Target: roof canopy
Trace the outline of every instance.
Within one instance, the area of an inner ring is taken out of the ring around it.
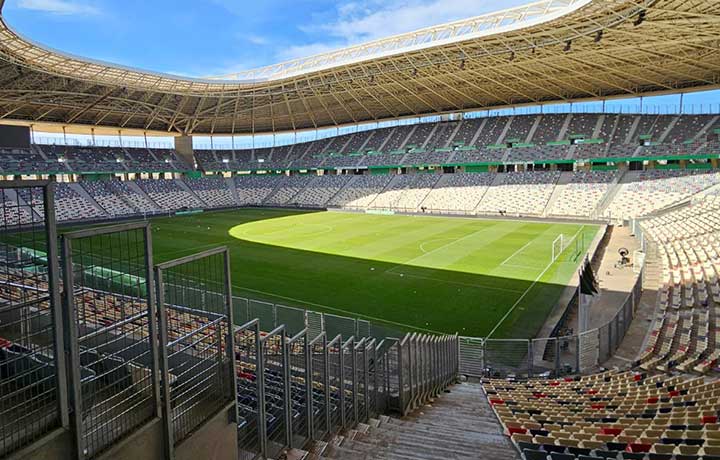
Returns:
[[[302,130],[405,117],[554,102],[578,101],[713,88],[720,84],[720,2],[713,0],[542,0],[525,6],[430,28],[308,58],[217,78],[191,79],[138,70],[67,55],[38,45],[14,32],[0,16],[0,119],[34,124],[39,129],[73,125],[75,132],[134,130],[180,134],[238,134]]]

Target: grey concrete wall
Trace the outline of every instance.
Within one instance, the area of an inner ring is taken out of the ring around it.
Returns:
[[[44,437],[26,448],[19,451],[9,457],[8,460],[66,460],[72,457],[73,453],[72,442],[70,432],[64,429],[59,429]]]
[[[192,167],[195,163],[193,145],[192,140],[192,136],[178,136],[174,138],[175,149],[179,157]]]
[[[230,415],[236,410],[234,401],[220,411],[187,439],[175,448],[175,460],[237,460],[238,456],[237,437],[237,423],[231,420]]]
[[[164,438],[163,425],[160,418],[156,418],[139,429],[126,439],[112,447],[109,451],[101,455],[98,459],[105,460],[151,460],[164,458]]]

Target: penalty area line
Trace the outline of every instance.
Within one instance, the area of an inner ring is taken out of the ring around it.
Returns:
[[[531,284],[506,313],[498,322],[495,326],[486,337],[488,340],[495,333],[500,326],[510,315],[519,304],[527,295],[530,291],[537,283],[540,279],[555,263],[555,261],[551,261],[544,269],[535,279]],[[580,232],[584,229],[583,225],[576,233],[571,241],[575,239]]]
[[[499,266],[503,266],[517,255],[520,253],[530,245],[534,240],[529,240],[526,244],[516,251],[502,262]]]

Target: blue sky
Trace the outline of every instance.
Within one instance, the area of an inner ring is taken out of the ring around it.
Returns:
[[[353,44],[523,4],[526,0],[266,0],[7,0],[4,13],[11,25],[22,34],[41,43],[66,52],[145,69],[190,76],[219,75],[307,56]]]

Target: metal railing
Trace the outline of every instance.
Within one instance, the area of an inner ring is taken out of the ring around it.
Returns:
[[[160,365],[163,390],[163,411],[168,448],[172,449],[206,421],[234,401],[236,390],[234,363],[234,342],[229,250],[225,247],[220,247],[155,266],[160,337]]]
[[[390,337],[400,337],[405,334],[396,328],[387,326],[378,322],[325,313],[282,305],[264,301],[235,296],[233,300],[234,316],[236,324],[244,324],[257,317],[262,331],[270,331],[281,325],[286,326],[286,332],[290,335],[296,334],[303,330],[307,329],[308,334],[312,339],[323,331],[328,338],[340,335],[345,337],[354,336],[358,338],[374,338],[381,340]]]
[[[504,377],[508,375],[523,376],[556,376],[590,371],[595,369],[611,358],[622,342],[631,324],[642,293],[643,271],[639,277],[615,316],[603,326],[574,335],[533,339],[488,339],[473,337],[459,337],[459,373],[471,377]]]
[[[77,458],[89,458],[96,457],[155,417],[160,416],[160,391],[158,383],[158,352],[156,315],[153,288],[151,238],[149,224],[135,223],[85,230],[63,234],[62,241],[63,278],[64,293],[63,300],[69,375],[69,398]]]
[[[30,444],[57,429],[69,425],[63,329],[59,291],[50,287],[59,285],[58,251],[54,209],[54,184],[44,181],[4,182],[0,193],[0,457],[4,457]]]

